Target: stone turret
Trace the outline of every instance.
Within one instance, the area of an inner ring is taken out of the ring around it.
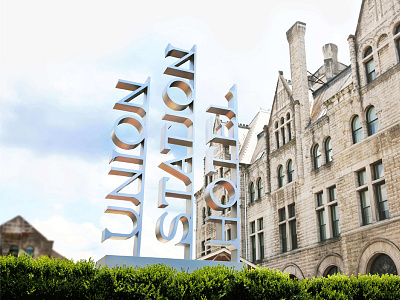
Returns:
[[[338,55],[338,49],[337,45],[330,43],[329,44],[325,44],[322,49],[323,51],[325,72],[327,80],[328,81],[339,73],[339,66],[337,57]]]

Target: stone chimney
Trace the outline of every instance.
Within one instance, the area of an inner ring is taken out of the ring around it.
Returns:
[[[339,72],[339,66],[337,58],[338,53],[338,49],[337,45],[330,43],[324,45],[322,51],[323,49],[324,61],[325,72],[327,80],[327,81],[338,74]]]
[[[292,88],[293,99],[299,101],[301,109],[300,108],[301,118],[301,132],[309,124],[310,118],[309,91],[306,60],[305,40],[306,24],[298,21],[286,33],[289,44]]]

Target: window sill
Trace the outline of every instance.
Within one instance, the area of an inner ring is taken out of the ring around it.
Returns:
[[[324,244],[326,243],[339,241],[341,238],[341,234],[338,235],[340,236],[330,238],[323,241],[318,241],[319,244]]]
[[[312,169],[311,173],[317,173],[321,171],[319,170],[328,169],[326,168],[330,169],[331,168],[334,161],[335,160],[332,160],[328,162],[315,169]]]
[[[253,201],[254,202],[249,202],[248,206],[252,206],[256,204],[257,203],[261,202],[262,198],[259,198]]]

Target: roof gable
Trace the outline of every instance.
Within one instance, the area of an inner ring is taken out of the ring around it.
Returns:
[[[355,34],[358,41],[363,40],[368,34],[374,30],[383,22],[392,18],[400,8],[400,5],[399,1],[385,0],[363,0],[362,3]]]
[[[282,71],[279,71],[279,74],[276,87],[273,103],[272,107],[271,116],[269,122],[269,126],[271,126],[271,122],[273,122],[274,118],[275,115],[282,109],[290,105],[293,105],[294,100],[293,102],[292,92],[290,87],[288,83],[284,77]]]

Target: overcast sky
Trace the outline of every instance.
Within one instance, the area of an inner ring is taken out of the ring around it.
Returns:
[[[114,88],[119,79],[143,83],[149,75],[153,78],[150,99],[151,136],[149,142],[142,256],[171,257],[183,258],[182,248],[173,246],[179,239],[179,233],[171,243],[161,244],[154,238],[155,221],[164,211],[156,208],[158,180],[167,173],[158,171],[158,165],[174,155],[159,155],[161,117],[166,110],[161,97],[162,90],[172,77],[163,74],[165,68],[175,60],[164,56],[165,47],[169,44],[188,50],[196,43],[198,51],[197,63],[196,140],[199,147],[195,153],[196,191],[201,187],[204,151],[205,109],[211,104],[224,105],[224,96],[233,84],[238,84],[239,122],[249,124],[260,108],[269,109],[272,104],[279,71],[283,70],[285,78],[290,79],[289,56],[286,32],[297,20],[307,23],[306,42],[308,71],[314,72],[323,64],[322,45],[335,42],[339,48],[339,61],[349,65],[347,37],[355,32],[361,0],[350,0],[210,1],[53,1],[23,1],[1,0],[0,89],[0,224],[20,214],[49,239],[54,240],[54,249],[67,257],[75,260],[92,258],[96,260],[107,254],[130,255],[132,251],[132,241],[107,241],[101,244],[101,231],[106,227],[112,231],[129,232],[132,228],[126,217],[103,213],[106,206],[116,204],[103,198],[116,187],[120,179],[107,174],[109,169],[108,158],[113,146],[110,135],[114,122],[124,112],[112,110],[114,104],[128,93]],[[167,225],[172,217],[184,209],[178,200],[168,208]]]

